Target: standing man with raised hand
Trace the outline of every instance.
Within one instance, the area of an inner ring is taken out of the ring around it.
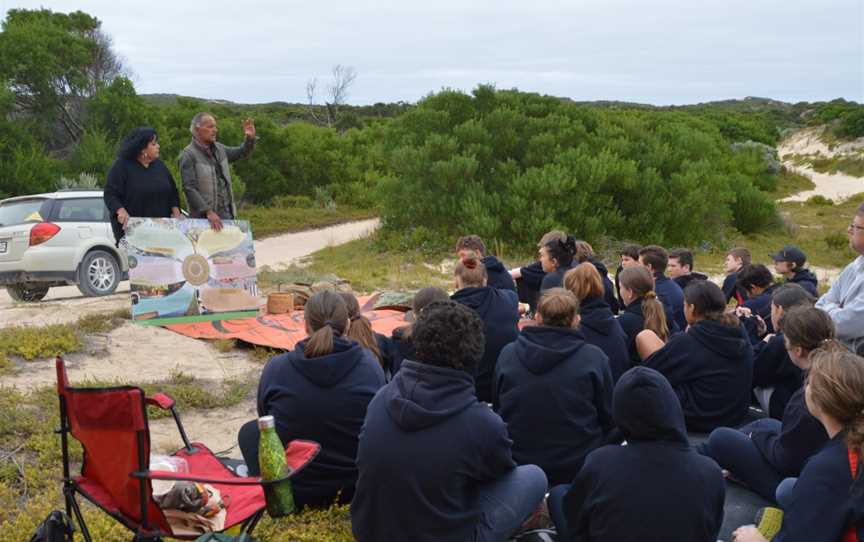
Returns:
[[[860,354],[864,353],[864,202],[858,208],[853,220],[849,225],[847,231],[850,248],[860,255],[848,265],[832,285],[828,292],[817,301],[816,307],[828,313],[834,321],[837,329],[837,337],[854,351]]]
[[[232,191],[229,163],[248,157],[254,149],[256,137],[256,130],[252,119],[247,118],[242,122],[245,138],[243,144],[235,147],[229,147],[216,141],[218,130],[215,117],[211,113],[201,112],[194,116],[190,125],[192,140],[182,152],[179,161],[182,183],[191,218],[207,218],[214,230],[218,231],[222,229],[222,220],[231,220],[236,218],[236,208]]]

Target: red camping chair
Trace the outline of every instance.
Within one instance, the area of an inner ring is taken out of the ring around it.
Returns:
[[[60,409],[60,430],[64,475],[64,494],[68,516],[75,516],[85,542],[93,542],[75,497],[78,493],[135,533],[133,541],[157,542],[163,537],[190,540],[197,536],[174,535],[163,513],[152,497],[151,480],[185,480],[210,484],[221,492],[227,513],[224,530],[240,525],[240,532],[250,534],[262,516],[265,506],[263,486],[280,481],[266,482],[256,477],[238,477],[222,464],[205,445],[189,442],[171,398],[162,392],[146,398],[143,389],[131,386],[100,388],[72,388],[69,384],[63,359],[59,356],[56,360],[57,384]],[[185,447],[173,455],[187,460],[189,473],[179,474],[174,472],[149,470],[150,442],[146,405],[157,406],[172,413]],[[314,442],[293,440],[285,450],[291,477],[312,461],[320,449],[320,445]],[[81,476],[71,476],[67,433],[82,444],[84,450]]]

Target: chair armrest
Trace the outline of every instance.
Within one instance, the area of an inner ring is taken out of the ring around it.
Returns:
[[[175,404],[175,400],[168,395],[160,392],[146,398],[145,400],[148,405],[157,406],[164,410],[170,410]]]

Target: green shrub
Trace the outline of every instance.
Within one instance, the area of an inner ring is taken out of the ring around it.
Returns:
[[[271,204],[272,207],[285,208],[309,208],[313,207],[313,202],[310,197],[302,195],[282,195],[274,197]]]
[[[56,324],[41,327],[23,326],[13,326],[0,330],[0,352],[20,356],[26,360],[32,360],[38,358],[49,358],[58,355],[79,350],[83,344],[80,337],[71,324]]]
[[[834,204],[833,200],[817,194],[810,197],[806,200],[806,204],[810,205],[819,206],[833,206]]]
[[[831,249],[835,250],[839,250],[847,247],[849,242],[847,236],[843,234],[839,233],[831,233],[833,234],[828,234],[824,237],[824,241],[827,246]]]

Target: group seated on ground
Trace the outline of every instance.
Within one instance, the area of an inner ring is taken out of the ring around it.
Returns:
[[[298,504],[315,507],[351,502],[352,530],[358,541],[417,540],[507,540],[550,515],[559,541],[716,540],[724,519],[725,481],[744,485],[785,512],[776,537],[766,526],[742,526],[734,532],[734,541],[833,542],[864,539],[864,480],[860,475],[864,440],[864,204],[848,229],[850,247],[859,255],[817,302],[813,294],[818,285],[801,250],[789,245],[768,256],[785,282],[778,285],[768,267],[756,262],[745,248],[729,250],[722,287],[695,273],[693,253],[685,248],[668,251],[656,245],[623,247],[614,285],[588,244],[556,230],[539,241],[539,261],[508,272],[477,235],[458,240],[453,295],[431,286],[415,293],[410,322],[386,337],[375,334],[354,300],[329,291],[315,294],[306,305],[307,338],[292,352],[274,357],[265,367],[258,390],[258,415],[274,414],[280,439],[314,439],[323,445],[319,458],[293,479]],[[257,473],[257,426],[245,424],[238,438],[251,473]]]

